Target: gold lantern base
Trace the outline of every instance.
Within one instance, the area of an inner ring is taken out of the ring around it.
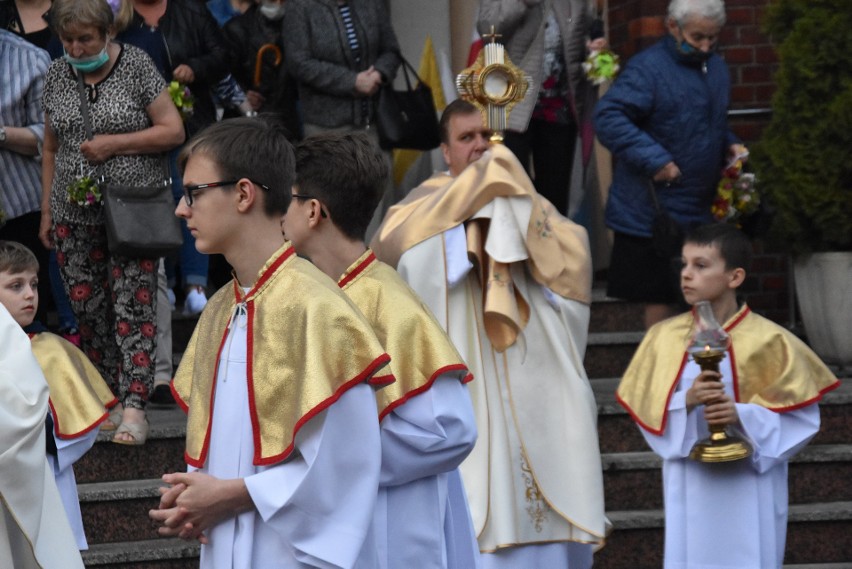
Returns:
[[[710,426],[711,434],[709,438],[695,444],[690,452],[689,458],[704,463],[718,463],[735,461],[749,457],[752,452],[750,445],[745,441],[737,437],[729,435],[723,426]],[[693,354],[693,358],[702,370],[719,371],[719,364],[724,356],[724,351],[707,349]]]
[[[737,437],[732,437],[723,431],[719,433],[713,433],[710,438],[695,444],[691,450],[689,457],[694,460],[705,463],[718,463],[735,461],[747,458],[752,454],[752,450],[747,442]],[[720,434],[723,436],[717,438]]]

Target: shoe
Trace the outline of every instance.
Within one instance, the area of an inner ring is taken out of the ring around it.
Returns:
[[[123,418],[123,408],[117,405],[109,411],[109,416],[101,425],[100,430],[105,431],[115,431],[121,423]]]
[[[196,315],[202,312],[207,303],[207,298],[202,287],[192,287],[190,291],[187,293],[184,303],[183,315]]]
[[[116,430],[112,440],[113,443],[131,446],[141,446],[146,442],[149,431],[149,423],[146,416],[144,423],[126,423],[122,422]],[[132,441],[116,439],[115,437],[121,433],[126,433],[133,437]]]
[[[174,291],[170,288],[168,288],[166,294],[172,311],[175,311],[176,307],[176,297]]]
[[[81,348],[81,338],[80,331],[75,327],[59,329],[59,335],[63,338],[77,347],[77,348]]]
[[[168,383],[155,384],[153,391],[148,399],[149,403],[157,405],[175,405],[176,403]]]

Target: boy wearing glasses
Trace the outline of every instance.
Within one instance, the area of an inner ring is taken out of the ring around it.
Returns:
[[[310,263],[298,257],[280,232],[280,220],[289,205],[294,176],[294,154],[282,128],[260,119],[226,119],[204,130],[187,145],[181,155],[185,193],[176,210],[196,238],[196,246],[202,253],[222,253],[234,269],[234,279],[211,298],[202,315],[171,385],[175,398],[188,415],[185,459],[191,472],[163,475],[166,484],[159,508],[149,515],[162,524],[159,534],[201,541],[201,567],[289,568],[306,566],[355,567],[359,555],[367,560],[363,567],[376,567],[370,527],[382,460],[374,394],[369,383],[389,359],[362,316],[331,281]]]
[[[473,379],[465,363],[431,312],[392,268],[378,260],[364,242],[365,232],[384,189],[389,170],[379,150],[363,133],[329,134],[309,137],[296,147],[296,183],[291,204],[283,221],[283,231],[299,253],[306,256],[338,285],[364,314],[392,359],[391,368],[397,382],[377,393],[382,445],[382,467],[374,525],[381,567],[431,569],[455,568],[473,569],[479,566],[479,553],[458,466],[470,454],[476,439],[475,417],[465,382]]]

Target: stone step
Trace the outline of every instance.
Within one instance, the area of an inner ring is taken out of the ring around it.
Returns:
[[[602,332],[627,332],[640,330],[644,329],[644,307],[643,303],[628,302],[607,297],[605,293],[605,288],[593,288],[592,293],[592,301],[589,331],[593,333]]]
[[[135,541],[117,542],[91,545],[88,551],[81,552],[86,567],[96,567],[102,569],[183,569],[198,567],[200,545],[175,538],[158,538],[141,541]]]
[[[834,445],[812,445],[805,448],[789,462],[789,499],[791,504],[798,504],[840,501],[852,501],[852,486],[849,482],[849,476],[852,472],[852,444]],[[602,458],[605,490],[605,504],[607,510],[647,510],[663,508],[661,459],[652,452],[639,452],[604,454]]]
[[[120,541],[136,541],[158,539],[157,526],[148,516],[149,510],[157,507],[159,502],[159,493],[157,488],[163,484],[159,478],[108,482],[78,484],[78,491],[84,527],[89,545],[102,544]]]
[[[586,353],[584,359],[584,367],[589,378],[599,378],[620,377],[626,369],[639,343],[644,336],[644,332],[627,331],[625,332],[597,332],[589,333]]]
[[[601,452],[608,453],[644,451],[648,449],[639,429],[621,405],[616,402],[615,391],[620,380],[616,377],[591,380],[591,384],[594,391],[598,409],[598,430]],[[820,404],[821,414],[821,429],[810,444],[842,444],[852,442],[852,378],[842,379],[838,388],[826,394]]]
[[[796,567],[800,564],[847,564],[852,557],[852,542],[849,538],[852,533],[852,502],[834,502],[800,505],[791,505],[789,510],[785,562]],[[637,511],[611,511],[606,514],[614,526],[605,546],[595,557],[595,569],[658,569],[662,567],[664,510],[641,510]]]

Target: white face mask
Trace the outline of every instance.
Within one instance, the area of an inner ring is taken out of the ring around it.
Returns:
[[[266,2],[262,2],[259,9],[263,16],[268,19],[273,21],[280,20],[284,16],[285,10],[285,5],[272,2],[268,3]]]

